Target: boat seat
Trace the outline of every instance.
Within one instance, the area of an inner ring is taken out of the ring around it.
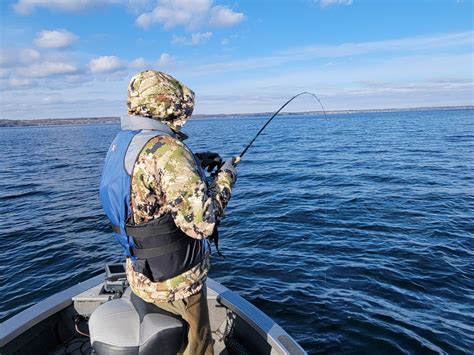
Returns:
[[[101,355],[126,355],[171,354],[176,354],[182,349],[186,338],[186,326],[184,321],[178,316],[162,310],[154,305],[144,301],[132,292],[129,300],[125,297],[107,302],[98,307],[92,314],[89,321],[90,340],[95,353]]]

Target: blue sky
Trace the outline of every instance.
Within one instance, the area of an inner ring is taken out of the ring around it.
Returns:
[[[474,35],[473,26],[474,2],[466,0],[246,0],[229,1],[206,0],[5,0],[0,2],[1,24],[0,80],[1,94],[1,119],[113,116],[125,114],[127,82],[133,74],[144,69],[153,68],[172,74],[196,92],[196,113],[234,113],[274,111],[289,97],[301,91],[315,91],[328,110],[394,108],[428,106],[474,105],[473,62]],[[289,107],[289,111],[318,110],[310,99],[301,98]]]

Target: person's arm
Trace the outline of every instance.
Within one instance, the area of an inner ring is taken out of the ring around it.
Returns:
[[[157,166],[159,171],[161,192],[177,226],[190,237],[200,239],[208,237],[212,234],[216,224],[222,218],[224,210],[231,197],[231,190],[236,178],[233,172],[226,170],[220,170],[209,188],[202,179],[192,153],[184,144],[167,136],[163,141],[164,145],[156,151],[162,164]]]

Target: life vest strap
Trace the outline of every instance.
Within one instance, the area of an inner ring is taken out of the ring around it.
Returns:
[[[174,240],[166,244],[160,245],[159,247],[149,248],[141,248],[131,247],[130,250],[132,255],[140,259],[145,259],[162,256],[187,248],[187,246],[193,242],[193,238],[181,235]],[[137,240],[148,238],[160,238],[174,233],[178,230],[176,226],[170,225],[169,223],[151,224],[143,224],[145,225],[131,226],[127,225],[125,229],[127,235],[139,239]],[[112,229],[114,233],[121,233],[120,227],[116,225],[112,225]]]
[[[175,252],[186,247],[193,242],[193,239],[190,237],[186,238],[181,238],[176,241],[159,247],[142,249],[140,248],[131,248],[134,256],[140,259],[148,259],[161,256]]]
[[[173,223],[169,223],[173,220],[168,216],[164,216],[157,220],[143,224],[139,225],[131,225],[127,224],[125,227],[125,231],[127,235],[135,238],[140,239],[151,237],[166,235],[174,233],[178,231],[178,227]],[[121,233],[120,227],[116,225],[112,225],[112,229],[114,233]]]
[[[157,236],[160,236],[172,234],[178,231],[178,227],[173,223],[146,223],[148,224],[136,225],[134,226],[130,225],[126,225],[125,228],[126,234],[135,238],[140,239]]]

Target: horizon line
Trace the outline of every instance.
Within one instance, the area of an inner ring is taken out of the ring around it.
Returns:
[[[431,110],[442,109],[446,110],[453,109],[474,109],[474,104],[470,104],[468,105],[459,105],[437,106],[423,106],[409,107],[395,108],[363,109],[351,109],[329,110],[324,110],[325,114],[338,114],[364,112],[394,112],[399,111],[422,110]],[[225,117],[238,116],[251,116],[272,114],[277,111],[264,111],[260,112],[234,113],[206,113],[194,114],[189,117],[189,119],[196,118]],[[107,116],[71,117],[49,118],[36,118],[24,119],[0,118],[0,121],[23,121],[60,120],[103,119],[113,119],[122,117],[122,115],[117,116]],[[323,110],[312,110],[310,111],[281,111],[282,114],[296,115],[297,114],[322,114]]]

